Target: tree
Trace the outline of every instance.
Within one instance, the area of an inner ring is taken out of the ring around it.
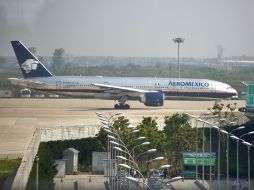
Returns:
[[[54,51],[52,59],[53,61],[52,69],[56,72],[62,67],[63,67],[64,63],[64,56],[63,58],[65,51],[63,48],[58,48],[60,49],[55,49],[55,51]]]
[[[217,115],[220,118],[224,118],[228,121],[233,121],[235,119],[235,115],[234,111],[236,110],[237,103],[231,104],[227,104],[226,107],[223,103],[219,103],[216,101],[213,106],[212,108],[208,108],[208,109],[213,115]]]
[[[179,132],[180,128],[185,126],[187,127],[191,127],[189,123],[188,124],[189,118],[186,114],[181,115],[178,113],[177,113],[170,116],[166,116],[165,119],[165,126],[163,130],[167,139],[170,139],[172,136],[173,135]]]
[[[54,186],[53,179],[57,172],[56,170],[56,166],[53,159],[53,154],[51,150],[47,145],[46,143],[41,143],[39,147],[38,154],[37,154],[39,157],[39,185],[40,189],[45,190],[49,190],[54,189]],[[31,189],[35,189],[35,185],[36,169],[36,164],[34,163],[32,170],[30,174],[29,180],[27,186],[27,190]]]
[[[139,129],[139,132],[140,136],[145,136],[147,141],[151,142],[151,147],[154,148],[154,147],[157,148],[158,151],[163,151],[164,149],[165,141],[165,137],[163,133],[163,132],[158,130],[158,125],[155,118],[149,117],[143,117],[143,119],[141,123],[137,126],[137,129]]]
[[[195,144],[194,142],[195,138],[195,131],[188,122],[189,118],[186,114],[181,115],[177,113],[170,117],[168,116],[165,117],[165,123],[164,132],[167,140],[168,148],[172,151],[178,152],[189,151],[193,149]]]
[[[195,131],[188,122],[189,121],[189,117],[185,114],[181,115],[177,113],[170,117],[168,116],[165,117],[165,126],[163,130],[165,134],[166,140],[166,155],[170,161],[174,158],[175,158],[176,163],[175,167],[178,168],[180,167],[180,163],[181,153],[183,152],[194,151],[195,149],[195,138],[196,136]]]
[[[106,152],[107,150],[107,132],[105,132],[102,128],[97,135],[96,133],[96,137],[98,141],[98,145],[101,147],[102,151]]]
[[[129,122],[129,120],[124,117],[119,117],[118,119],[114,121],[113,127],[117,130],[119,136],[126,146],[127,145],[128,145],[130,141],[130,139],[133,139],[134,138],[134,134],[132,133],[132,129],[128,128]]]
[[[36,53],[36,47],[29,47],[28,49],[31,53],[35,55]]]
[[[215,102],[212,108],[208,108],[208,110],[212,112],[213,115],[218,115],[220,118],[222,116],[222,112],[224,105],[223,103],[220,103],[216,101]]]
[[[5,58],[1,56],[0,59],[0,65],[4,64],[5,62],[6,64],[6,59]]]

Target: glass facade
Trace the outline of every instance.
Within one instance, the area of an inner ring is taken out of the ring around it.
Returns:
[[[244,81],[243,84],[245,85],[246,99],[246,107],[254,107],[254,82]]]

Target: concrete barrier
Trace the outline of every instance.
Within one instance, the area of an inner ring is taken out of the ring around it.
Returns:
[[[85,138],[90,137],[94,137],[99,131],[100,127],[98,126],[85,126],[81,125],[83,126],[74,126],[70,127],[62,126],[54,128],[44,128],[40,129],[41,142],[55,141],[62,140],[68,140]]]
[[[247,122],[247,118],[246,117],[240,118],[240,116],[236,116],[235,118],[228,119],[223,123],[221,124],[226,125],[230,125],[230,122],[235,122],[234,126],[235,125],[242,125],[246,123]],[[211,115],[202,117],[201,119],[210,123],[213,125],[219,126],[219,121],[218,117],[210,116]],[[189,123],[193,128],[198,127],[196,128],[201,128],[205,127],[206,128],[209,126],[206,124],[203,126],[203,122],[196,122],[196,119],[192,118],[190,118]],[[199,118],[199,116],[196,117]]]
[[[14,190],[22,190],[26,188],[26,185],[33,165],[34,159],[37,153],[40,142],[40,132],[37,128],[33,135],[32,139],[29,144],[28,147],[25,152],[20,165],[18,169],[17,173],[14,179],[11,189]]]
[[[98,126],[87,126],[84,125],[80,126],[70,126],[50,128],[46,128],[36,129],[30,142],[27,148],[24,153],[21,163],[18,169],[12,185],[10,190],[25,190],[34,161],[36,154],[37,154],[40,142],[56,141],[61,140],[82,139],[80,138],[94,137],[99,131],[100,127]]]
[[[202,184],[203,183],[198,180],[197,179],[194,183],[200,188],[198,189],[204,190],[208,190],[209,188],[209,184],[205,181],[204,185]]]

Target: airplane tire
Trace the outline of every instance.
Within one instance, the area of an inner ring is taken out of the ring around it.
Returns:
[[[121,105],[120,103],[120,109],[126,109],[124,110],[130,109],[130,106],[127,104],[123,104]]]
[[[114,107],[116,109],[124,109],[122,110],[127,109],[125,110],[130,109],[130,106],[127,104],[115,104]]]
[[[125,105],[123,104],[119,104],[119,109],[123,110],[124,108],[125,110]]]
[[[124,107],[124,109],[130,109],[130,108],[129,104],[125,104]]]

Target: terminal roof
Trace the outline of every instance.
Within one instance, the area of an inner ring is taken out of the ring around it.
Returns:
[[[254,86],[254,81],[242,81],[242,85],[243,84],[246,86]]]

